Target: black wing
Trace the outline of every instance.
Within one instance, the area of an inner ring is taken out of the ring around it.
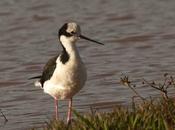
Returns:
[[[58,55],[54,57],[49,60],[44,67],[42,75],[40,79],[40,82],[43,88],[43,86],[44,82],[50,79],[53,74],[56,67],[56,61],[58,57]]]
[[[49,60],[44,67],[42,75],[33,77],[29,79],[33,79],[40,78],[40,82],[43,88],[43,86],[44,82],[50,79],[53,74],[56,67],[56,61],[59,55],[58,55],[54,57]],[[61,61],[64,65],[67,61],[68,63],[69,57],[69,55],[64,47],[63,46],[63,50],[60,55],[60,63]]]
[[[41,78],[41,75],[37,76],[36,76],[29,78],[29,80],[33,79],[37,79]]]

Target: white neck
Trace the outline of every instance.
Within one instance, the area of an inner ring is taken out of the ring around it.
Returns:
[[[70,41],[72,40],[65,37],[66,36],[61,36],[60,39],[61,43],[64,47],[69,55],[72,56],[79,56],[79,54],[75,44],[76,40],[74,40]]]

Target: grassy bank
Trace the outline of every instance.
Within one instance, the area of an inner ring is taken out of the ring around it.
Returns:
[[[128,77],[124,76],[125,77],[121,78],[121,83],[126,86],[130,88],[134,93],[133,99],[135,98],[135,97],[140,98],[140,102],[136,102],[133,100],[132,105],[129,107],[121,106],[115,107],[112,111],[108,112],[103,112],[93,111],[90,113],[85,114],[81,114],[75,111],[73,112],[75,116],[75,117],[71,124],[67,125],[65,122],[52,120],[51,121],[46,123],[44,127],[39,129],[48,130],[171,130],[175,129],[175,103],[174,99],[170,98],[169,97],[168,93],[168,89],[175,86],[174,78],[173,77],[168,75],[164,75],[164,79],[163,82],[159,83],[153,82],[154,81],[149,82],[145,80],[144,79],[143,84],[153,88],[159,91],[161,95],[159,99],[154,99],[148,98],[150,99],[145,99],[140,95],[139,95],[135,89],[136,86],[132,84]],[[35,128],[31,130],[37,130]]]

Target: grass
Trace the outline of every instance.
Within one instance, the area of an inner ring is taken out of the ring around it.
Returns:
[[[75,116],[74,120],[69,124],[64,123],[66,122],[60,121],[52,120],[46,123],[44,127],[39,129],[46,130],[171,130],[175,129],[175,103],[174,99],[170,98],[169,97],[168,93],[168,89],[175,86],[174,78],[173,77],[166,74],[162,83],[150,82],[143,80],[143,84],[153,88],[159,91],[161,95],[159,99],[151,99],[153,98],[146,99],[141,96],[135,89],[136,85],[133,85],[132,83],[127,76],[125,76],[121,79],[121,83],[126,86],[130,88],[134,93],[135,95],[133,99],[132,105],[127,107],[123,106],[119,106],[113,109],[112,111],[108,112],[104,112],[92,111],[91,113],[81,114],[76,111],[73,112]],[[141,99],[140,102],[135,102],[134,98],[137,97]],[[34,128],[33,128],[32,130],[38,130]]]

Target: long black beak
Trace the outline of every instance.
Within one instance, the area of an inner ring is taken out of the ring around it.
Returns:
[[[96,41],[92,39],[86,37],[82,35],[79,36],[79,37],[86,40],[99,44],[104,45],[103,43]]]

